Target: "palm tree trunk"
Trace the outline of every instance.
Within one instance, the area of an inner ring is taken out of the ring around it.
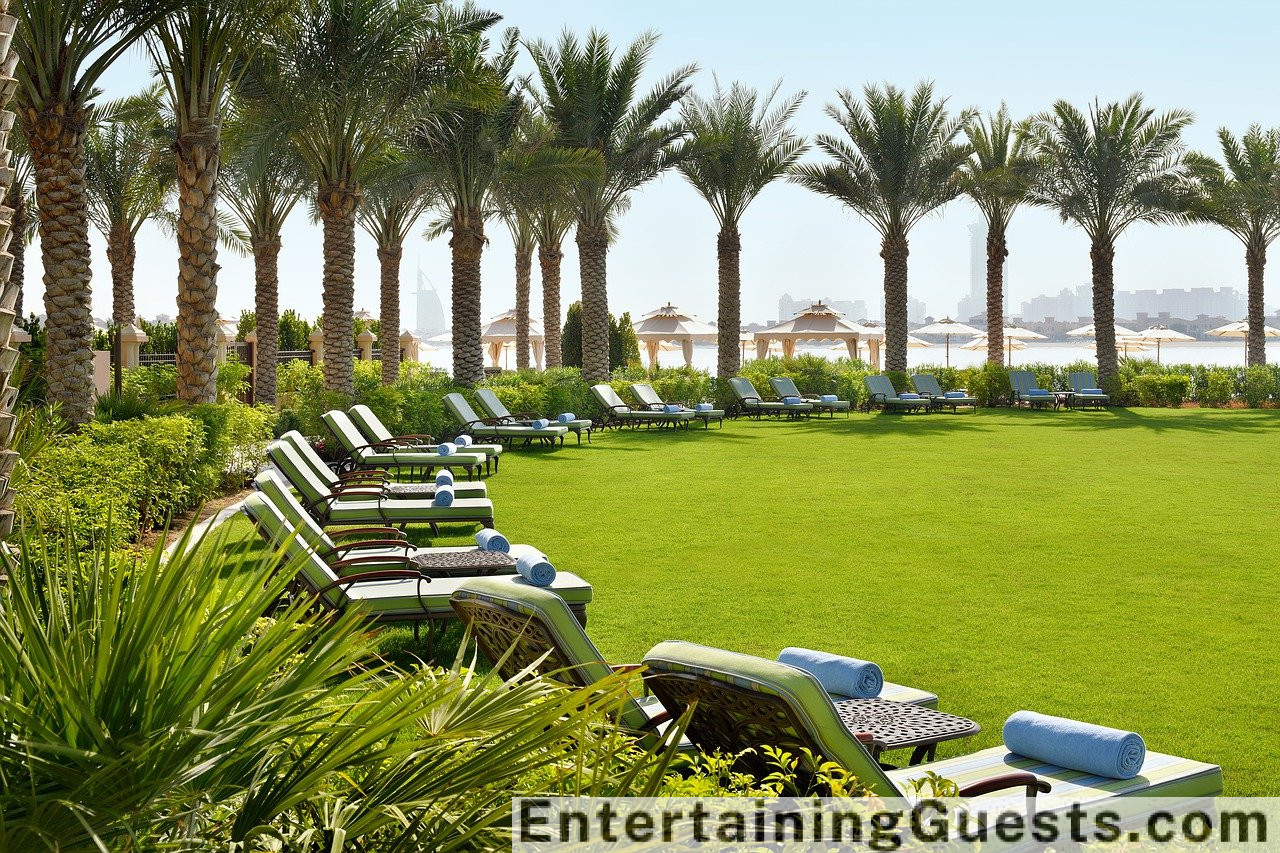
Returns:
[[[377,252],[380,269],[380,279],[379,340],[381,360],[381,376],[383,385],[392,385],[399,379],[400,353],[399,330],[401,326],[400,313],[400,282],[399,275],[402,256],[402,246],[398,243],[393,246],[379,246]]]
[[[1004,323],[1003,310],[1004,303],[1003,272],[1008,253],[1004,225],[989,224],[986,245],[987,256],[986,267],[987,297],[987,335],[988,345],[987,362],[1001,366],[1005,360],[1003,334]]]
[[[607,382],[610,375],[609,319],[607,290],[607,259],[608,235],[606,225],[579,222],[576,234],[580,266],[582,313],[582,343],[583,379],[589,383]]]
[[[1265,336],[1264,282],[1266,258],[1266,244],[1260,246],[1246,248],[1246,258],[1248,282],[1247,330],[1247,365],[1266,365]]]
[[[717,242],[718,276],[718,347],[717,374],[722,380],[737,376],[740,366],[739,331],[741,324],[740,234],[735,224],[724,224],[719,232]]]
[[[177,397],[193,403],[212,402],[216,399],[217,353],[217,238],[217,188],[220,163],[219,128],[215,120],[206,118],[193,122],[193,129],[179,136],[176,143],[179,215],[177,229],[179,249],[177,379]]]
[[[884,262],[885,370],[890,371],[906,372],[907,368],[908,284],[908,241],[904,235],[884,236],[880,254]]]
[[[33,110],[24,110],[24,126],[34,167],[47,320],[45,369],[49,400],[60,405],[62,416],[75,425],[89,420],[93,411],[94,390],[93,375],[90,254],[83,149],[85,114],[80,110],[68,116],[60,104],[50,113],[38,114]]]
[[[278,258],[281,246],[279,235],[254,239],[252,246],[255,265],[255,313],[257,342],[254,353],[254,402],[273,406],[276,402],[277,380],[277,367],[279,347]]]
[[[134,302],[133,280],[136,258],[136,241],[130,228],[125,223],[115,223],[107,236],[107,255],[111,270],[113,293],[113,304],[112,323],[121,327],[134,323],[136,318]]]
[[[459,213],[454,215],[450,245],[452,252],[452,323],[453,375],[456,383],[470,387],[484,378],[484,357],[481,336],[481,260],[484,242],[483,220],[479,215]]]
[[[12,205],[14,212],[12,218],[12,236],[8,250],[13,259],[10,275],[10,283],[16,282],[18,286],[14,309],[16,317],[23,318],[23,286],[25,275],[25,257],[26,233],[29,222],[25,193],[19,193]]]
[[[560,294],[562,252],[559,245],[550,247],[540,244],[539,253],[542,286],[545,363],[547,368],[558,368],[562,366],[561,338],[561,317]]]
[[[516,369],[525,370],[529,369],[530,334],[529,330],[532,268],[532,246],[517,246],[515,256]]]
[[[351,399],[354,395],[354,322],[353,315],[356,212],[360,201],[359,192],[340,183],[320,187],[318,206],[322,217],[324,237],[323,306],[322,326],[323,332],[325,388]]]
[[[1114,289],[1114,274],[1113,267],[1115,251],[1112,243],[1095,241],[1091,247],[1094,324],[1099,381],[1103,390],[1113,393],[1114,381],[1118,374],[1118,365],[1115,332]]]

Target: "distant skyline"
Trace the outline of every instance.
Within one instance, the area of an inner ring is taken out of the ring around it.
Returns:
[[[1017,117],[1048,109],[1057,97],[1082,105],[1142,91],[1153,109],[1189,108],[1197,117],[1185,138],[1190,148],[1218,155],[1215,133],[1221,125],[1241,133],[1249,124],[1280,125],[1280,110],[1259,81],[1273,77],[1272,36],[1280,22],[1280,9],[1264,3],[1075,3],[1069,9],[1020,3],[983,3],[980,9],[946,2],[886,3],[794,3],[780,16],[776,4],[706,0],[695,3],[654,0],[641,5],[580,0],[524,0],[481,4],[506,16],[497,29],[516,25],[526,38],[554,39],[565,26],[582,33],[593,25],[607,31],[619,49],[648,28],[662,33],[647,70],[650,81],[690,61],[699,63],[694,87],[706,93],[715,74],[726,84],[737,79],[764,90],[782,77],[782,92],[809,91],[794,127],[807,136],[839,130],[822,111],[838,89],[888,81],[904,87],[931,79],[953,109],[995,110],[1003,99]],[[881,264],[875,231],[850,211],[793,185],[780,183],[765,190],[742,221],[743,321],[764,322],[774,317],[782,293],[864,302],[874,310],[882,303]],[[674,172],[638,192],[609,256],[610,307],[638,315],[670,300],[703,319],[714,320],[716,301],[715,223],[708,206]],[[1235,238],[1209,226],[1133,227],[1117,246],[1117,290],[1246,286],[1243,252]],[[1016,213],[1008,233],[1014,276],[1006,302],[1011,310],[1034,297],[1072,290],[1090,281],[1087,238],[1048,210],[1024,209]],[[962,198],[918,225],[911,235],[910,294],[936,316],[955,313],[970,286],[969,225],[981,219],[972,204]],[[280,305],[313,318],[321,312],[321,232],[300,205],[282,237]],[[135,300],[142,315],[175,314],[176,251],[173,239],[146,225],[139,237]],[[449,309],[450,272],[447,240],[423,240],[420,228],[405,245],[401,279],[405,322],[413,318],[416,260]],[[514,305],[513,254],[505,226],[493,220],[484,257],[483,315],[494,316]],[[222,251],[218,307],[231,317],[253,304],[252,260]],[[147,85],[151,68],[144,52],[135,49],[106,75],[104,100],[129,94]],[[378,267],[373,242],[358,235],[355,308],[378,311]],[[110,277],[102,237],[93,231],[94,315],[110,315]],[[38,245],[28,249],[25,303],[30,311],[43,311]],[[563,304],[578,299],[577,257],[571,234],[565,245]],[[1273,284],[1266,302],[1269,315],[1280,303]],[[541,304],[536,274],[534,305]]]

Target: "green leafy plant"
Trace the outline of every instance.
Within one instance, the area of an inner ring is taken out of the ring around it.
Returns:
[[[1210,370],[1207,375],[1203,384],[1197,386],[1200,388],[1198,396],[1200,405],[1204,407],[1222,407],[1228,405],[1233,397],[1234,383],[1230,374],[1223,370]]]
[[[1248,406],[1252,408],[1259,408],[1270,402],[1273,397],[1277,392],[1276,376],[1265,365],[1255,365],[1249,367],[1245,374],[1243,385],[1242,394]]]

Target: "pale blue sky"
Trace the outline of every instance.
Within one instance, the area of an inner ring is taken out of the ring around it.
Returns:
[[[1058,4],[972,2],[732,2],[728,0],[510,0],[489,4],[528,38],[553,38],[563,29],[605,28],[620,46],[649,27],[663,34],[650,64],[651,79],[689,61],[698,63],[697,88],[707,90],[713,74],[766,89],[781,76],[785,93],[804,88],[810,93],[795,122],[806,136],[835,129],[822,110],[837,88],[887,80],[905,86],[930,78],[955,108],[995,109],[1003,99],[1017,117],[1046,109],[1056,100],[1118,99],[1140,89],[1155,108],[1185,107],[1197,115],[1186,141],[1193,147],[1214,152],[1219,125],[1241,131],[1252,122],[1280,126],[1280,104],[1274,96],[1274,34],[1280,24],[1280,8],[1267,3],[1085,2]],[[765,190],[743,220],[743,321],[772,319],[780,293],[879,302],[882,269],[872,228],[835,203],[784,183]],[[642,313],[668,300],[708,319],[715,318],[715,224],[709,209],[678,175],[671,174],[637,193],[608,261],[612,310]],[[1208,227],[1131,228],[1117,246],[1116,278],[1119,289],[1244,285],[1243,253],[1235,239]],[[1047,211],[1026,209],[1018,214],[1010,230],[1012,303],[1089,281],[1086,239]],[[979,218],[970,204],[960,199],[911,233],[910,290],[936,315],[952,313],[969,286],[968,225]],[[300,209],[283,235],[281,305],[314,316],[320,312],[321,233]],[[135,285],[141,314],[175,313],[176,253],[171,240],[148,227],[140,239]],[[501,224],[492,222],[484,263],[485,315],[497,314],[513,305],[512,249]],[[449,254],[445,240],[429,242],[415,234],[406,247],[402,278],[408,299],[418,262],[448,304]],[[229,317],[252,305],[252,260],[223,253],[218,307]],[[356,306],[377,312],[378,274],[372,243],[362,235],[358,244]],[[108,97],[123,96],[144,86],[150,66],[138,51],[111,71],[105,83]],[[94,234],[94,314],[109,316],[109,274],[101,239]],[[578,296],[576,251],[569,242],[564,271],[565,304]],[[27,304],[36,307],[41,293],[39,262],[34,256],[28,265]]]

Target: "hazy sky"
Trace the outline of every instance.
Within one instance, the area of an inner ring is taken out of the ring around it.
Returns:
[[[784,93],[802,89],[810,93],[794,124],[806,136],[836,129],[823,110],[838,88],[886,81],[906,86],[928,78],[955,108],[995,109],[1003,99],[1017,117],[1046,109],[1059,97],[1081,105],[1095,98],[1118,99],[1140,89],[1153,107],[1192,109],[1197,120],[1186,136],[1190,146],[1215,153],[1217,127],[1243,131],[1249,124],[1280,125],[1280,102],[1274,97],[1274,34],[1280,24],[1280,7],[1268,3],[1076,2],[1072,4],[915,2],[735,2],[731,0],[508,0],[490,5],[527,38],[553,38],[566,26],[582,33],[593,26],[605,29],[620,46],[648,28],[662,33],[649,68],[650,80],[686,63],[697,63],[696,88],[707,91],[714,71],[724,83],[737,80],[765,89],[781,77]],[[882,268],[874,230],[840,205],[781,182],[765,190],[742,221],[743,322],[773,318],[779,293],[880,302]],[[611,309],[642,313],[669,300],[707,319],[715,319],[715,223],[708,207],[676,173],[639,191],[608,259]],[[1244,289],[1243,252],[1235,239],[1210,227],[1138,227],[1123,235],[1117,247],[1116,278],[1118,289],[1232,285]],[[1044,210],[1019,211],[1010,229],[1011,303],[1089,282],[1087,243],[1082,233]],[[968,225],[979,217],[968,201],[957,200],[911,232],[910,291],[936,315],[952,313],[969,286]],[[300,209],[285,229],[280,305],[317,316],[321,309],[321,231]],[[148,227],[140,237],[135,283],[138,310],[146,316],[175,313],[176,253],[172,239]],[[484,309],[487,317],[513,306],[512,244],[496,221],[484,257]],[[407,300],[418,264],[448,304],[449,252],[446,242],[413,236],[406,246],[402,276]],[[253,304],[252,260],[223,252],[218,307],[230,317]],[[378,270],[372,242],[361,233],[357,249],[356,307],[377,312]],[[107,98],[126,95],[146,85],[150,63],[139,50],[111,70],[105,82]],[[94,315],[110,316],[110,277],[100,234],[94,234]],[[29,249],[26,303],[36,310],[42,291],[37,247]],[[571,235],[565,250],[564,303],[577,299],[577,258]],[[535,274],[534,306],[541,303]]]

